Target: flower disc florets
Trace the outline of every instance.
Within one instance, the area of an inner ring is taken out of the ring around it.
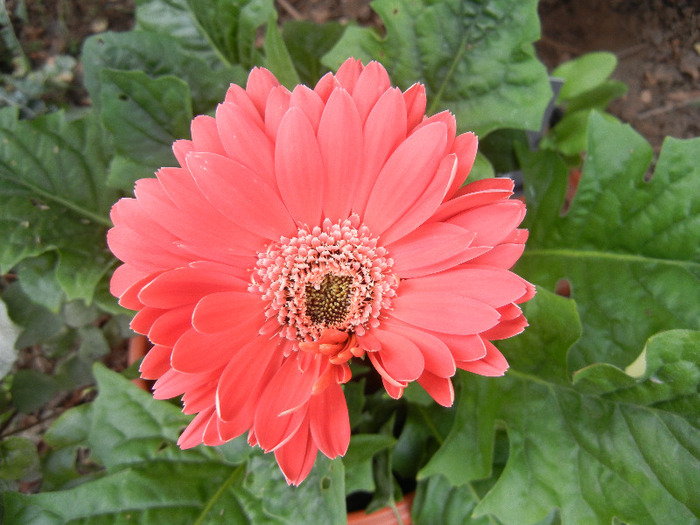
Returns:
[[[266,312],[267,318],[276,318],[280,325],[280,336],[304,342],[316,341],[327,328],[362,334],[368,327],[377,325],[377,319],[382,309],[389,307],[398,282],[392,271],[393,261],[355,214],[347,219],[334,224],[326,218],[321,226],[300,228],[296,236],[291,238],[282,237],[279,242],[270,244],[265,252],[259,253],[250,289],[261,293],[263,300],[270,302]]]

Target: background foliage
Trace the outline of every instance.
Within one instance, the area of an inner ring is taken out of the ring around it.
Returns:
[[[552,93],[547,72],[532,50],[539,31],[535,0],[377,0],[372,4],[387,31],[349,25],[290,22],[279,27],[272,0],[137,0],[137,26],[131,32],[98,34],[87,41],[80,56],[92,105],[88,111],[69,109],[25,121],[11,108],[0,109],[0,267],[4,276],[0,306],[0,426],[19,413],[32,413],[58,395],[96,381],[97,398],[66,411],[44,435],[41,451],[27,437],[10,435],[0,440],[0,486],[6,523],[345,523],[346,497],[362,496],[371,509],[391,505],[406,490],[415,490],[414,523],[694,523],[700,521],[700,244],[700,140],[667,140],[657,159],[642,136],[604,112],[609,101],[625,92],[625,86],[609,79],[616,59],[607,53],[586,55],[552,72],[564,81],[556,101],[564,116],[553,128],[541,128]],[[106,291],[115,262],[104,245],[111,203],[132,190],[133,181],[175,162],[169,147],[176,138],[188,138],[192,115],[212,112],[230,82],[243,82],[251,66],[267,66],[288,86],[300,81],[311,84],[350,55],[383,62],[397,86],[425,83],[431,113],[447,108],[456,114],[460,131],[476,130],[483,146],[473,177],[522,172],[530,240],[516,271],[539,286],[537,296],[525,306],[530,326],[522,335],[499,344],[512,366],[505,378],[492,379],[461,373],[456,377],[457,401],[452,409],[437,407],[417,385],[408,389],[402,402],[363,394],[363,381],[345,386],[354,434],[346,458],[332,461],[321,458],[300,488],[288,488],[272,459],[237,439],[222,447],[180,451],[174,443],[189,419],[172,404],[154,400],[119,374],[96,363],[129,334],[127,316]],[[49,373],[12,369],[18,349],[37,345],[59,364]],[[41,480],[41,493],[28,495],[19,489],[26,480]]]

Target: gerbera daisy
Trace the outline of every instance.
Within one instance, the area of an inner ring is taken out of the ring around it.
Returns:
[[[477,153],[477,138],[471,133],[456,135],[456,120],[448,111],[426,118],[424,87],[418,83],[404,92],[391,86],[386,70],[378,63],[348,59],[335,75],[329,73],[312,89],[299,84],[290,93],[267,69],[252,70],[245,89],[232,84],[214,116],[196,116],[191,125],[192,140],[177,140],[173,148],[180,167],[159,169],[157,177],[137,181],[134,198],[124,198],[114,205],[108,246],[123,263],[115,272],[110,287],[124,307],[138,311],[130,325],[136,332],[147,335],[154,345],[141,364],[142,377],[155,380],[154,397],[163,399],[181,395],[185,413],[197,414],[179,440],[180,447],[221,444],[248,431],[249,442],[274,453],[289,483],[298,484],[308,475],[319,450],[331,458],[345,454],[351,434],[342,385],[351,378],[349,361],[363,358],[377,370],[389,395],[398,399],[409,382],[416,381],[441,405],[453,404],[452,378],[457,368],[484,375],[502,375],[509,366],[491,341],[520,333],[527,324],[518,305],[534,296],[534,287],[508,270],[521,255],[528,232],[518,228],[526,212],[523,202],[511,198],[513,186],[509,179],[480,180],[463,186]]]

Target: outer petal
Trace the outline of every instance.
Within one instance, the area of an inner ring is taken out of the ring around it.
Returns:
[[[188,165],[201,191],[213,205],[224,215],[241,227],[251,232],[271,240],[279,240],[281,235],[288,235],[296,232],[296,226],[276,192],[258,175],[244,166],[227,158],[213,154],[195,152],[190,154],[187,159]]]
[[[454,403],[454,388],[451,379],[438,376],[427,371],[425,371],[423,375],[418,379],[418,383],[422,386],[431,397],[442,406],[449,407]]]
[[[334,222],[348,217],[350,211],[355,183],[359,179],[361,164],[360,152],[363,148],[363,137],[360,117],[353,101],[348,92],[342,89],[336,89],[331,95],[327,103],[320,121],[317,135],[320,150],[326,170],[326,181],[324,187],[324,197],[323,208],[325,217]]]
[[[231,103],[221,103],[216,110],[216,121],[220,137],[228,157],[240,163],[253,171],[272,188],[274,188],[274,152],[273,145],[262,128],[253,120],[248,118],[245,111]]]
[[[414,277],[426,274],[422,270],[427,267],[432,268],[432,272],[447,268],[455,264],[451,261],[454,255],[454,251],[460,251],[468,246],[477,235],[457,226],[445,223],[428,223],[418,228],[398,241],[386,246],[394,261],[394,270],[399,277],[404,278]],[[450,260],[449,266],[439,265]],[[451,250],[446,250],[447,245],[454,248]]]
[[[308,413],[311,433],[314,441],[318,447],[327,457],[332,458],[346,454],[350,439],[350,429],[348,409],[342,388],[336,383],[332,383],[321,394],[312,396],[309,405]]]
[[[495,309],[479,301],[453,293],[399,290],[398,296],[394,298],[392,303],[393,309],[388,315],[414,326],[438,332],[451,334],[466,335],[479,333],[496,325],[500,317]]]
[[[505,358],[495,346],[488,341],[484,341],[488,352],[486,357],[477,361],[463,362],[458,362],[457,366],[462,369],[484,376],[500,376],[504,375],[509,366]]]
[[[275,77],[268,69],[255,67],[250,73],[246,85],[246,92],[252,101],[260,115],[263,117],[266,105],[266,102],[271,90],[280,84]]]
[[[312,127],[304,112],[300,108],[292,107],[285,115],[279,127],[275,152],[275,163],[277,183],[283,200],[292,217],[301,224],[314,225],[320,223],[323,202],[325,170],[318,143]]]
[[[473,244],[477,246],[484,245],[495,246],[505,239],[523,220],[525,213],[525,204],[518,200],[509,200],[495,204],[483,206],[465,211],[451,218],[448,222],[458,225],[477,234]]]
[[[357,181],[352,206],[353,211],[361,216],[364,214],[368,199],[380,172],[390,155],[406,137],[407,130],[406,119],[406,107],[400,90],[397,88],[386,91],[372,109],[365,123],[361,176]]]
[[[382,94],[391,87],[390,79],[384,67],[376,61],[370,61],[360,74],[352,91],[352,95],[356,105],[362,122],[364,123],[370,111]]]
[[[420,376],[424,369],[424,360],[423,355],[417,346],[404,336],[392,331],[384,331],[376,328],[372,330],[373,335],[378,339],[382,347],[377,356],[381,361],[383,367],[393,380],[400,382],[407,382],[415,380]]]
[[[388,160],[381,171],[369,198],[364,218],[365,223],[375,235],[380,235],[409,209],[426,190],[433,178],[443,155],[447,138],[447,129],[443,123],[437,121],[418,130],[401,143]]]
[[[294,485],[298,485],[307,477],[311,470],[315,461],[318,451],[318,449],[311,436],[309,429],[309,424],[306,420],[304,423],[286,444],[275,450],[275,457],[288,483]]]
[[[307,415],[307,404],[311,396],[312,388],[320,376],[321,356],[314,359],[314,364],[305,371],[301,371],[295,355],[286,360],[277,373],[268,384],[258,402],[254,426],[256,438],[260,447],[267,451],[273,450],[286,442],[297,430]]]
[[[279,125],[283,117],[289,108],[291,93],[283,86],[276,86],[271,92],[266,104],[265,113],[265,130],[267,135],[271,141],[275,141]]]

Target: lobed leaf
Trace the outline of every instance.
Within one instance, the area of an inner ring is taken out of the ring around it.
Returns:
[[[51,272],[69,299],[80,299],[91,302],[95,288],[111,266],[113,259],[106,247],[104,237],[107,227],[111,224],[107,216],[109,208],[118,196],[115,190],[104,187],[104,179],[109,151],[105,145],[100,128],[91,116],[69,121],[63,113],[55,113],[30,121],[18,121],[15,109],[0,110],[0,236],[5,240],[0,247],[0,266],[5,273],[23,260],[51,251],[58,255]]]
[[[596,362],[607,362],[624,367],[631,362],[649,337],[657,332],[674,328],[699,329],[700,319],[695,314],[700,308],[700,222],[700,194],[696,191],[700,180],[700,139],[683,140],[669,139],[665,142],[650,182],[644,179],[653,154],[649,145],[628,126],[607,120],[595,113],[590,118],[588,141],[589,149],[576,195],[567,212],[561,216],[568,173],[565,164],[553,153],[532,154],[522,151],[529,215],[526,221],[532,236],[516,270],[526,278],[553,290],[559,279],[568,280],[583,323],[582,337],[569,356],[569,366],[574,370]]]

